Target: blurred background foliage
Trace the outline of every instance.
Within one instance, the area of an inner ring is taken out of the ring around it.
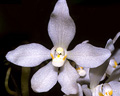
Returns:
[[[50,49],[53,47],[52,43],[48,35],[47,31],[47,27],[50,16],[51,13],[57,0],[21,0],[23,1],[18,0],[17,2],[11,0],[11,2],[6,0],[6,2],[0,2],[0,96],[10,96],[6,91],[4,85],[5,78],[6,74],[8,68],[11,67],[12,69],[9,81],[9,85],[12,90],[15,90],[15,85],[13,81],[15,80],[16,84],[19,90],[21,88],[20,85],[21,67],[13,65],[13,64],[7,62],[5,58],[6,53],[11,50],[22,44],[31,43],[39,43],[45,46]],[[113,38],[116,34],[116,33],[120,31],[120,1],[116,0],[67,0],[70,12],[70,14],[74,21],[76,25],[76,33],[75,37],[71,43],[69,47],[69,50],[73,48],[79,43],[80,43],[85,40],[89,40],[91,44],[92,44],[99,47],[104,47],[106,43],[109,38]],[[58,84],[48,92],[46,93],[41,93],[39,94],[32,91],[31,87],[29,87],[30,92],[30,96],[62,96],[63,93],[60,90],[60,85]],[[40,67],[41,66],[36,66],[38,67],[31,68],[31,73],[30,78]],[[120,48],[120,39],[115,44],[116,48]]]

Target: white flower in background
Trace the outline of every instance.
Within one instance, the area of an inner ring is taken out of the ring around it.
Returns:
[[[120,90],[119,92],[120,86],[119,78],[120,76],[120,67],[117,67],[110,76],[107,81],[103,84],[101,84],[92,89],[92,94],[93,92],[92,96],[120,96]]]
[[[107,70],[104,74],[100,81],[104,80],[106,76],[106,73],[110,75],[113,71],[114,69],[115,71],[115,69],[118,65],[119,62],[120,64],[120,58],[119,60],[120,56],[120,50],[116,50],[118,51],[111,57],[107,60],[108,62],[107,63],[109,64]],[[83,84],[88,84],[89,86],[90,80],[89,74],[90,68],[85,68],[84,66],[84,68],[79,66],[78,65],[76,69],[80,76],[78,80],[76,81],[78,82],[82,85]],[[119,31],[113,39],[109,39],[106,44],[105,48],[111,51],[112,54],[115,49],[114,45],[115,43],[119,37],[120,36],[120,32]],[[88,41],[84,41],[84,43],[88,43]]]
[[[69,13],[68,7],[66,1],[67,0],[58,0],[52,13],[50,19],[48,26],[48,33],[53,43],[54,47],[50,50],[44,47],[43,45],[34,43],[22,45],[17,48],[16,49],[9,52],[8,52],[6,56],[7,60],[17,65],[25,67],[33,67],[38,65],[44,61],[52,58],[52,61],[37,71],[33,76],[31,80],[31,85],[32,89],[36,92],[45,92],[50,90],[57,82],[57,80],[60,84],[62,88],[61,90],[67,95],[72,94],[76,94],[78,91],[78,86],[76,82],[79,76],[77,72],[70,64],[68,60],[65,59],[67,58],[73,60],[76,64],[82,67],[87,67],[91,68],[99,66],[105,62],[110,56],[111,54],[109,50],[104,48],[95,47],[92,45],[86,42],[79,44],[72,50],[71,51],[67,51],[68,46],[74,37],[75,33],[75,26],[74,22],[70,16]],[[58,69],[60,66],[59,75],[58,73]]]
[[[119,62],[120,64],[120,58],[119,60],[120,56],[120,50],[117,50],[115,53],[113,52],[115,49],[114,45],[117,40],[120,36],[120,32],[119,31],[113,39],[109,39],[106,44],[105,48],[111,51],[112,55],[108,60],[109,64],[106,72],[108,75],[112,75],[110,74],[116,69],[114,68],[118,67]]]
[[[76,69],[80,76],[80,77],[77,81],[81,84],[89,84],[90,82],[89,72],[90,68],[85,68],[77,66],[77,68]],[[117,58],[117,61],[119,61],[120,63],[120,58],[119,60],[120,55],[119,50],[117,53],[113,58],[113,56],[109,59],[108,60],[107,64],[108,62],[109,64],[107,70],[104,74],[100,81],[104,80],[106,76],[106,73],[108,74],[111,75],[109,74],[113,72],[113,71],[118,65],[116,61],[115,60]],[[114,45],[115,41],[116,42],[120,35],[120,32],[118,32],[112,41],[112,39],[109,39],[106,44],[105,48],[111,51],[111,54],[114,50],[115,48]],[[87,43],[89,41],[83,41]],[[111,59],[114,58],[114,57],[117,57],[115,58],[115,59]]]
[[[106,72],[108,75],[111,75],[114,70],[119,66],[120,66],[119,64],[120,62],[120,49],[119,49],[114,53],[116,54],[112,54],[114,55],[110,58],[109,63],[109,65]]]
[[[90,84],[90,88],[94,88],[95,87],[99,84],[100,80],[102,80],[103,77],[106,73],[106,71],[109,65],[109,60],[110,62],[111,57],[110,57],[104,62],[105,63],[95,68],[90,68],[89,72]],[[120,36],[120,32],[118,32],[112,41],[112,39],[110,39],[108,40],[106,45],[105,48],[111,51],[112,54],[113,52],[115,48],[114,49],[114,44],[119,37]],[[97,79],[92,79],[95,78]]]
[[[104,83],[100,84],[100,81],[98,85],[91,83],[94,84],[90,86],[90,87],[89,89],[87,85],[83,85],[82,87],[83,91],[85,94],[85,96],[120,96],[120,90],[119,92],[120,86],[119,78],[120,76],[120,66],[118,67],[114,70],[110,76]],[[96,79],[100,77],[96,75],[96,78],[91,77],[91,79],[90,83],[93,81],[95,81],[96,84],[96,80],[98,80],[99,79]],[[98,70],[99,74],[101,71],[102,70]],[[94,86],[95,85],[97,86]]]
[[[117,40],[120,36],[120,32],[119,31],[113,39],[109,39],[106,44],[105,48],[111,51],[112,52],[113,52],[115,48],[114,45]]]
[[[120,79],[120,66],[118,65],[120,62],[120,50],[118,49],[113,56],[112,56],[103,64],[95,68],[88,68],[90,69],[87,73],[85,77],[83,78],[79,78],[78,81],[81,85],[82,83],[82,89],[85,95],[86,96],[118,96],[118,94],[120,94],[118,89],[117,84],[120,85],[120,82],[118,82]],[[118,32],[112,41],[112,39],[110,39],[108,40],[105,48],[111,51],[112,54],[113,52],[115,48],[114,49],[114,44],[119,37],[120,36],[120,32]],[[100,81],[104,80],[105,76],[106,78],[106,73],[111,73],[108,75],[110,75],[109,79],[103,84],[100,84],[99,86]],[[90,85],[90,88],[87,87]],[[106,70],[107,68],[107,72]],[[91,91],[92,89],[92,93]]]
[[[106,84],[101,84],[95,87],[92,91],[92,93],[93,91],[92,96],[112,96],[113,92],[112,88],[111,87],[108,83],[104,83]]]

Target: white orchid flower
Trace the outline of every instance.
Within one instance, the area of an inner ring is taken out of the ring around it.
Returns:
[[[113,56],[108,59],[108,60],[109,61],[104,63],[109,63],[109,66],[108,64],[106,64],[102,65],[105,71],[106,71],[106,73],[102,72],[104,73],[104,74],[101,79],[100,81],[104,80],[106,76],[106,74],[107,73],[108,74],[110,75],[113,71],[118,65],[119,62],[120,64],[120,58],[119,60],[120,56],[120,50],[118,50]],[[90,82],[89,72],[90,68],[77,67],[79,68],[76,69],[80,76],[80,77],[77,81],[81,84],[89,84]],[[119,31],[113,39],[109,39],[106,44],[105,48],[109,50],[110,50],[111,54],[115,49],[114,45],[118,38],[119,38],[120,34],[120,33]],[[84,41],[83,43],[88,43],[88,41]],[[96,67],[95,70],[98,70]],[[107,69],[107,71],[105,69],[106,67]],[[108,69],[107,66],[107,65],[108,65]],[[97,75],[99,76],[98,73]]]
[[[82,85],[82,89],[85,95],[86,96],[119,96],[120,94],[120,90],[119,92],[120,86],[119,78],[120,76],[120,66],[116,68],[111,75],[105,82],[106,83],[99,84],[93,88],[88,88],[88,86],[86,85]],[[93,80],[94,80],[94,81],[99,79],[97,79],[98,77],[95,78],[90,79]],[[98,70],[99,72],[101,71],[99,70]]]
[[[44,61],[52,58],[52,61],[48,63],[48,64],[37,71],[33,76],[31,80],[31,85],[32,89],[36,92],[44,92],[48,91],[55,85],[57,81],[59,82],[62,88],[61,90],[67,95],[72,94],[77,94],[78,88],[76,81],[77,80],[79,76],[75,69],[71,66],[68,60],[65,59],[67,58],[73,60],[78,65],[83,67],[87,67],[91,68],[99,66],[105,62],[110,56],[111,54],[109,50],[102,48],[96,47],[88,43],[84,43],[86,42],[77,45],[73,50],[69,51],[67,51],[68,46],[74,37],[75,33],[75,26],[74,22],[70,16],[69,13],[68,7],[66,1],[67,0],[58,0],[52,13],[50,19],[48,26],[48,33],[53,43],[54,47],[50,50],[46,48],[40,44],[33,43],[31,44],[22,45],[17,48],[16,49],[9,52],[8,52],[6,56],[7,60],[17,65],[25,67],[32,67],[36,66],[40,64]],[[58,75],[58,69],[60,66],[60,71]]]
[[[119,78],[120,76],[120,66],[116,68],[105,83],[99,84],[98,85],[94,84],[93,87],[91,84],[92,88],[91,86],[89,90],[91,90],[92,94],[92,95],[93,96],[119,96],[120,94],[120,90],[119,92],[120,86]],[[93,81],[91,80],[95,81],[99,79],[96,79],[100,77],[96,76],[96,78],[91,77],[91,79],[90,83]],[[99,74],[101,71],[102,70],[98,70]],[[87,96],[91,96],[91,95],[87,95]],[[83,91],[85,92],[84,89]],[[93,76],[92,74],[91,76]],[[97,86],[94,86],[95,85]]]
[[[118,67],[118,63],[120,63],[120,58],[119,60],[120,55],[120,51],[118,50],[116,53],[100,66],[99,66],[96,68],[91,68],[89,72],[90,74],[90,75],[86,77],[90,78],[90,88],[86,87],[85,88],[83,87],[84,89],[83,91],[86,96],[117,96],[119,95],[111,95],[112,93],[113,90],[115,90],[117,89],[112,88],[113,89],[112,91],[110,86],[111,83],[112,82],[114,82],[111,80],[115,80],[113,81],[118,82],[119,80],[120,75],[119,74],[120,72],[115,70],[116,67]],[[106,45],[105,48],[111,51],[111,53],[113,52],[115,48],[114,47],[114,43],[116,42],[120,35],[120,32],[118,32],[112,41],[112,39],[110,39],[108,40]],[[110,81],[106,81],[110,83],[107,83],[99,85],[100,81],[102,81],[105,77],[106,75],[105,73],[106,71],[108,75],[108,72],[109,71],[112,73],[112,74],[108,80]],[[107,92],[105,95],[106,88],[110,90],[108,91]],[[109,66],[113,67],[115,66],[114,70],[110,68],[109,67],[111,67]],[[84,81],[85,83],[86,79],[85,77],[83,81]],[[88,91],[92,90],[92,94]],[[81,81],[81,78],[79,78],[79,81]],[[113,94],[117,94],[115,91]],[[86,80],[89,82],[89,79]],[[87,86],[88,85],[84,85],[82,86]],[[108,70],[108,67],[110,69]],[[113,85],[111,85],[111,86],[115,86]],[[105,70],[107,69],[107,71]],[[86,82],[85,84],[87,84]]]
[[[119,31],[113,39],[110,38],[107,42],[105,48],[111,51],[112,52],[113,52],[115,48],[114,45],[117,40],[120,36],[120,32]]]
[[[106,72],[108,75],[111,75],[114,70],[119,66],[120,66],[119,64],[120,62],[120,49],[119,49],[114,53],[116,54],[112,54],[114,55],[110,58],[109,65]]]
[[[101,84],[92,89],[92,95],[95,96],[119,96],[120,94],[120,90],[119,92],[120,86],[120,82],[118,81],[120,76],[120,67],[119,67],[115,69],[109,78],[106,82],[107,83]]]
[[[89,71],[90,75],[90,79],[92,79],[90,84],[90,88],[93,88],[99,84],[100,80],[102,80],[103,77],[106,73],[107,68],[108,68],[111,57],[109,58],[104,62],[105,63],[95,68],[90,68],[90,73]],[[113,52],[115,48],[114,47],[114,43],[116,42],[120,35],[120,33],[119,31],[113,39],[109,39],[107,42],[107,43],[105,47],[106,49],[110,50],[111,54]],[[97,78],[93,80],[92,78]],[[98,72],[98,70],[99,70],[99,71]],[[100,71],[101,70],[103,71]],[[96,79],[97,79],[97,80],[96,81]]]
[[[117,40],[120,36],[120,32],[119,31],[113,39],[109,39],[106,44],[105,48],[110,50],[112,54],[112,55],[108,60],[109,64],[106,72],[108,75],[111,75],[112,71],[113,72],[120,62],[120,58],[119,60],[120,56],[120,50],[117,50],[114,55],[113,52],[115,49],[114,45]]]

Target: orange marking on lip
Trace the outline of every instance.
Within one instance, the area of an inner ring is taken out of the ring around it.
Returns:
[[[50,53],[50,55],[52,58],[53,60],[54,58],[54,57],[52,53]]]
[[[99,96],[105,96],[100,92],[99,92]]]
[[[111,90],[110,92],[109,90],[109,95],[112,95],[113,94],[113,90]]]
[[[66,59],[67,55],[65,55],[63,59],[64,61]]]
[[[84,69],[82,68],[84,67],[80,67],[76,68],[76,70]]]
[[[116,68],[118,65],[116,61],[114,59],[114,66],[112,67]]]

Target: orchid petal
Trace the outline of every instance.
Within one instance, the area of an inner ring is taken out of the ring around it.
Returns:
[[[112,39],[114,40],[110,39],[108,40],[106,45],[105,48],[110,50],[111,52],[115,49],[114,46],[115,43],[120,36],[120,32],[118,32],[114,38]]]
[[[73,95],[63,95],[66,96],[83,96],[82,88],[80,84],[78,82],[79,92],[77,94]]]
[[[73,50],[69,51],[68,50],[68,54],[67,58],[72,60],[76,62],[76,64],[82,67],[87,67],[92,68],[97,67],[104,63],[110,56],[111,55],[110,51],[104,48],[102,48],[96,47],[90,44],[86,43],[80,43],[82,44],[78,44]]]
[[[82,85],[83,93],[84,91],[85,96],[92,96],[92,92],[91,91],[88,87],[87,85]]]
[[[113,40],[111,39],[109,39],[106,44],[105,48],[111,51],[112,52],[115,48],[113,42]]]
[[[106,71],[107,74],[109,75],[113,74],[111,73],[116,69],[110,65],[108,65],[108,67]]]
[[[50,18],[50,20],[48,26],[48,32],[50,37],[52,41],[54,46],[66,48],[66,50],[68,46],[74,37],[75,33],[75,26],[74,22],[70,16],[69,14],[69,10],[67,5],[66,0],[58,0],[58,1],[55,6]]]
[[[120,96],[120,82],[115,81],[111,81],[110,83],[109,81],[110,86],[111,86],[113,91],[113,95],[111,96]]]
[[[82,88],[80,84],[78,82],[79,91],[77,95],[78,96],[83,96]]]
[[[119,48],[111,58],[115,59],[115,60],[117,63],[118,65],[120,62],[120,50]]]
[[[113,43],[115,43],[120,36],[120,32],[119,31],[113,39]]]
[[[118,81],[120,76],[120,66],[118,66],[112,73],[109,78],[106,82],[114,81]]]
[[[90,72],[90,87],[91,89],[96,87],[97,86],[104,75],[109,63],[108,62],[107,60],[105,63],[100,66],[99,66],[96,68],[91,68],[89,74]]]
[[[79,77],[79,76],[76,70],[72,67],[68,61],[67,60],[62,68],[61,67],[60,73],[58,77],[58,81],[60,84],[62,88],[61,90],[67,95],[73,94],[77,94],[78,90],[78,87],[77,82],[76,82]]]
[[[33,76],[31,80],[31,85],[32,89],[36,92],[47,92],[48,91],[57,83],[58,69],[52,65],[51,61],[50,63],[49,63],[37,71]]]
[[[35,43],[30,43],[32,44],[28,44],[22,45],[18,47],[14,50],[8,52],[6,56],[7,60],[17,65],[27,67],[33,67],[38,65],[44,61],[51,58],[50,55],[50,50],[39,44]]]

